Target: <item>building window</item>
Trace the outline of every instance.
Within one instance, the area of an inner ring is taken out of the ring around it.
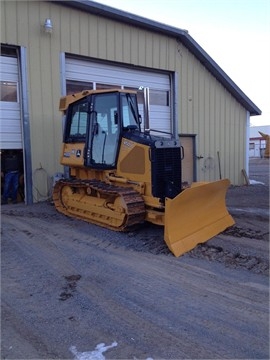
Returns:
[[[255,143],[249,143],[249,150],[254,150],[255,148]]]
[[[93,83],[91,82],[83,82],[79,81],[67,80],[66,83],[66,91],[67,95],[73,94],[84,91],[85,90],[92,90],[93,88]]]
[[[156,90],[150,89],[149,94],[149,101],[150,105],[167,106],[169,106],[169,91],[161,90]],[[138,88],[126,87],[125,88],[126,90],[130,90],[137,91],[137,98],[138,104],[143,104],[144,102],[144,95],[143,91],[138,91]]]
[[[153,105],[165,106],[169,106],[169,91],[159,90],[151,90],[150,88],[149,98],[150,96],[150,104]]]
[[[97,83],[96,86],[96,90],[112,89],[121,89],[121,86],[117,85],[101,84]]]
[[[17,102],[17,82],[3,81],[0,82],[1,88],[1,101],[10,102]]]
[[[137,103],[141,105],[145,104],[144,103],[144,95],[143,91],[139,90],[141,91],[138,91],[138,88],[129,87],[125,86],[124,88],[125,90],[129,90],[136,91],[137,93]]]
[[[17,58],[17,52],[16,48],[15,48],[11,46],[7,46],[3,45],[3,47],[1,44],[1,56],[4,56]]]

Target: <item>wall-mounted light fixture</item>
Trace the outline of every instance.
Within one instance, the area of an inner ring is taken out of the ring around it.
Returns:
[[[44,28],[45,33],[51,34],[53,29],[53,27],[52,22],[50,18],[47,18],[45,21],[43,26]]]

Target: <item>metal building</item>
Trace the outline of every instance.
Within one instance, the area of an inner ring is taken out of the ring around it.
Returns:
[[[250,128],[249,149],[249,158],[263,158],[265,154],[267,140],[261,135],[263,134],[267,136],[270,136],[270,125],[265,125],[263,126],[251,126]]]
[[[185,150],[185,158],[183,162],[183,181],[211,181],[227,177],[236,185],[243,185],[242,169],[248,170],[249,122],[250,116],[262,114],[260,110],[239,88],[186,31],[137,16],[90,1],[81,0],[67,1],[11,1],[3,0],[1,4],[1,55],[0,59],[1,101],[1,151],[8,149],[22,149],[24,161],[25,197],[26,204],[45,199],[49,194],[51,185],[50,181],[55,173],[63,171],[59,163],[63,122],[58,106],[60,96],[83,89],[98,89],[112,87],[120,87],[136,89],[141,86],[150,87],[150,127],[162,131],[170,131],[177,130]]]

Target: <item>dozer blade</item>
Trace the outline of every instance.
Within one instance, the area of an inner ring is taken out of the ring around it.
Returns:
[[[209,183],[196,183],[190,188],[186,189],[173,199],[166,199],[165,210],[165,220],[164,237],[167,245],[174,255],[178,257],[194,248],[197,244],[205,242],[235,223],[233,219],[227,210],[225,200],[227,189],[231,182],[227,179]]]

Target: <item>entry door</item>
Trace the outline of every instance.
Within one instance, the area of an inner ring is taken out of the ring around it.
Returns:
[[[184,158],[182,161],[182,181],[183,183],[187,182],[190,185],[194,180],[195,182],[194,161],[194,145],[195,137],[193,136],[181,136],[180,134],[180,141],[181,145],[184,149]]]

